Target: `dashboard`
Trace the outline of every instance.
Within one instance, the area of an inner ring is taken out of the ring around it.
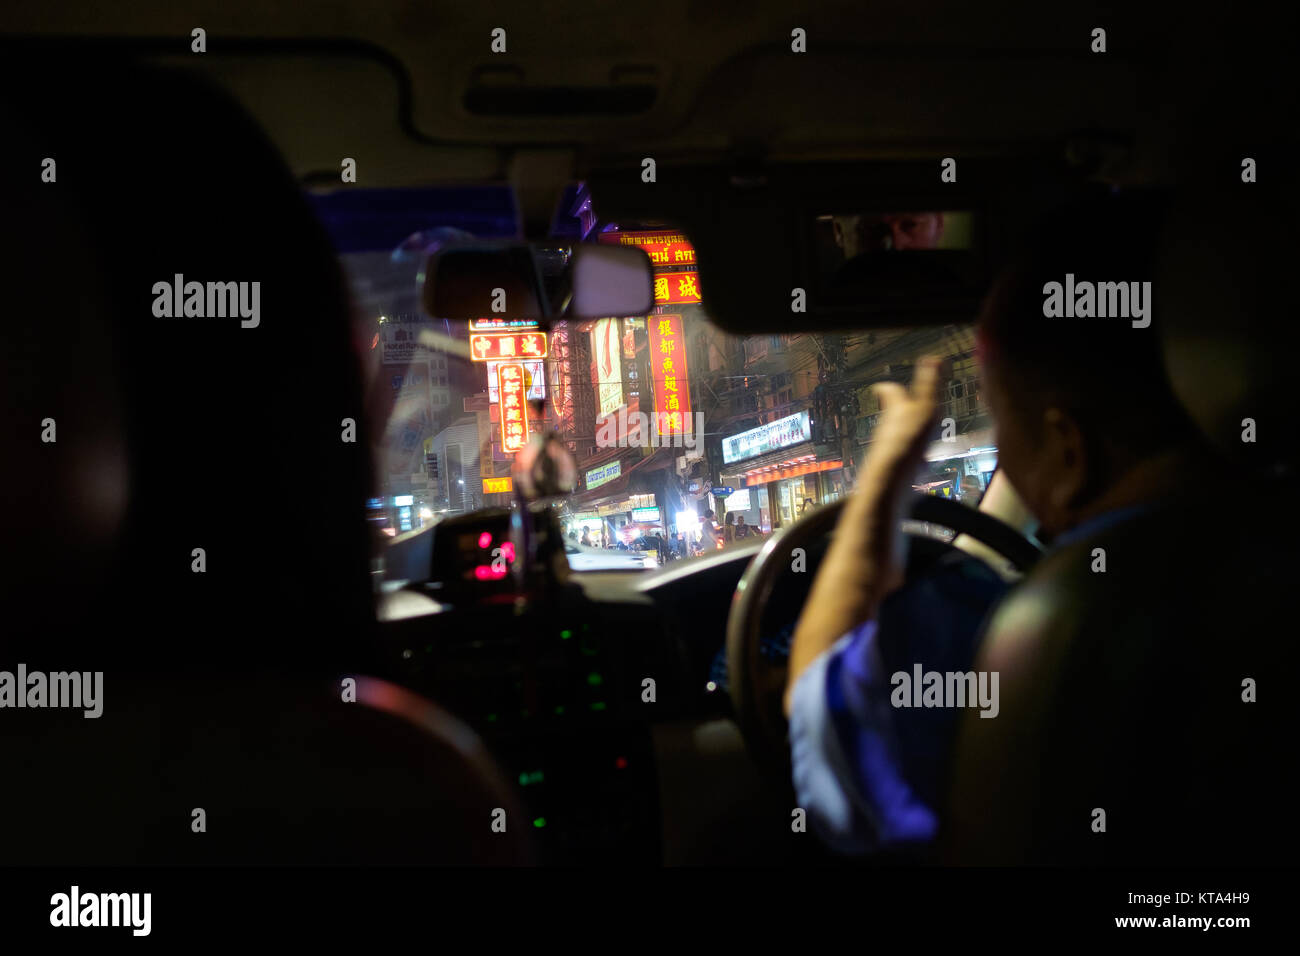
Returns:
[[[662,862],[660,791],[654,738],[656,727],[723,719],[730,713],[725,694],[707,691],[709,665],[723,643],[730,598],[751,554],[739,551],[698,560],[696,567],[671,566],[656,572],[597,572],[575,575],[547,601],[521,606],[499,600],[493,589],[454,600],[445,587],[397,581],[385,585],[380,600],[380,675],[433,699],[459,717],[479,735],[519,789],[542,862],[560,864],[635,860],[656,865]]]
[[[539,861],[553,865],[634,862],[648,865],[789,862],[812,855],[819,865],[825,862],[815,841],[789,841],[785,828],[768,826],[773,814],[786,815],[794,795],[790,783],[765,777],[749,754],[736,724],[725,674],[727,624],[738,582],[768,541],[746,543],[653,570],[572,572],[524,601],[516,598],[513,574],[487,575],[479,569],[506,558],[512,512],[486,508],[393,541],[380,594],[377,674],[439,703],[475,731],[519,791]],[[780,667],[801,608],[831,538],[809,544],[805,568],[785,574],[766,605],[760,627],[763,653]]]

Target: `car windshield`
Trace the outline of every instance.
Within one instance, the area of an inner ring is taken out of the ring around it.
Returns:
[[[921,354],[942,354],[949,362],[941,417],[945,426],[913,484],[915,490],[976,505],[996,466],[997,453],[974,359],[971,324],[745,336],[730,335],[710,320],[689,237],[657,223],[606,223],[585,238],[641,246],[654,262],[656,305],[651,315],[558,322],[542,337],[507,341],[524,373],[515,393],[501,394],[500,361],[470,354],[468,323],[430,318],[421,311],[417,275],[426,256],[449,239],[506,237],[514,227],[509,190],[389,190],[367,206],[338,206],[332,197],[317,197],[323,219],[333,228],[352,285],[371,393],[383,425],[378,465],[381,494],[367,502],[371,521],[383,535],[398,536],[480,508],[507,506],[513,501],[511,430],[554,428],[577,463],[578,485],[560,507],[560,522],[567,541],[587,548],[636,554],[645,569],[752,544],[849,492],[873,433],[880,407],[871,387],[876,382],[905,380]],[[921,213],[873,229],[857,217],[825,217],[825,268],[840,275],[878,249],[864,248],[865,234],[896,250],[926,222],[930,241],[961,244],[962,223],[950,217],[947,236]],[[545,400],[545,417],[517,416],[529,400]],[[582,224],[575,221],[556,228],[574,239]]]

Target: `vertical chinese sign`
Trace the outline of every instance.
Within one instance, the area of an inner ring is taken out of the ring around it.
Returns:
[[[665,437],[683,435],[691,429],[691,407],[685,339],[683,333],[682,316],[678,314],[660,314],[647,317],[649,360],[654,388],[656,434]]]
[[[523,365],[518,363],[502,363],[497,369],[500,400],[500,418],[503,450],[512,454],[523,448],[528,439],[528,421],[526,401],[526,390]]]

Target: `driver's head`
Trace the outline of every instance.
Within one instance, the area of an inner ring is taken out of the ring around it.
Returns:
[[[832,233],[835,243],[842,251],[846,260],[863,254],[891,250],[938,249],[944,235],[944,217],[942,212],[868,214],[832,216]]]
[[[892,250],[922,249],[927,250],[938,248],[943,236],[944,226],[944,218],[941,212],[887,214],[883,219],[890,229]]]
[[[1165,204],[1159,196],[1109,196],[1075,203],[1042,221],[1023,251],[1000,276],[984,304],[977,333],[987,401],[995,419],[1001,467],[1050,537],[1107,508],[1117,486],[1155,459],[1199,447],[1198,433],[1172,394],[1157,341],[1162,288],[1153,283],[1150,292],[1152,325],[1136,329],[1130,319],[1045,317],[1045,284],[1066,282],[1067,273],[1079,282],[1150,282]]]

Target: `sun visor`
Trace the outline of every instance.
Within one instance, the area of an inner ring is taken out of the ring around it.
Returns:
[[[1019,229],[1046,205],[1061,201],[1068,191],[1066,183],[1023,164],[965,159],[947,165],[939,159],[924,162],[779,165],[741,167],[657,165],[655,183],[643,183],[639,169],[605,169],[590,174],[587,181],[600,223],[661,223],[685,234],[696,251],[702,304],[712,321],[733,334],[779,334],[799,330],[923,325],[973,321],[999,258]]]

